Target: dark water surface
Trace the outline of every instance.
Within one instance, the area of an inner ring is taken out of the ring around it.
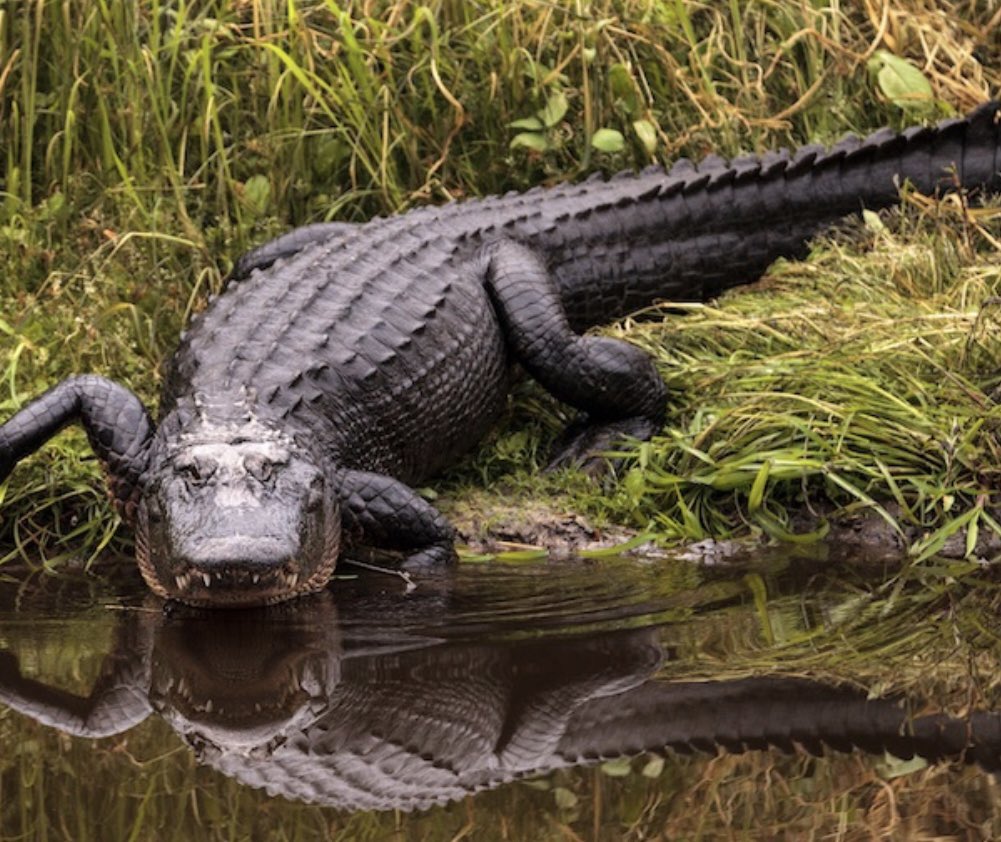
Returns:
[[[145,593],[131,567],[102,577],[25,579],[0,585],[0,837],[7,839],[441,839],[990,838],[999,828],[994,770],[1001,766],[1001,715],[992,712],[995,652],[968,645],[965,629],[986,627],[990,619],[968,619],[953,590],[880,588],[887,571],[821,568],[813,561],[778,555],[726,570],[662,560],[629,559],[462,567],[453,580],[404,594],[395,580],[374,575],[340,581],[329,593],[281,608],[251,612],[170,611]]]

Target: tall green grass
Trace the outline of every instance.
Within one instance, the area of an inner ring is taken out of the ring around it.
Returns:
[[[204,303],[240,252],[289,226],[319,219],[361,220],[410,207],[675,159],[795,144],[963,112],[998,90],[999,24],[992,2],[694,2],[640,0],[549,2],[156,2],[22,0],[0,6],[0,358],[0,413],[5,414],[71,371],[98,371],[126,382],[154,404],[160,368],[186,318]],[[762,288],[689,313],[626,326],[629,337],[654,351],[678,396],[663,438],[640,451],[625,478],[609,495],[580,490],[569,503],[601,518],[653,528],[665,537],[688,538],[756,529],[775,535],[793,532],[792,510],[845,505],[877,507],[925,552],[946,529],[996,530],[997,481],[997,307],[984,306],[997,292],[997,220],[914,206],[902,224],[820,247],[812,263],[777,268]],[[40,545],[51,559],[95,550],[113,539],[116,526],[81,435],[67,434],[17,470],[2,492],[2,535],[10,544]],[[544,433],[517,439],[509,426],[458,477],[497,476],[540,452]],[[928,84],[929,96],[917,103],[899,100],[877,72],[885,56],[904,58]],[[522,394],[515,414],[542,404],[542,427],[554,429],[558,415],[534,390]],[[897,252],[942,283],[907,287]]]

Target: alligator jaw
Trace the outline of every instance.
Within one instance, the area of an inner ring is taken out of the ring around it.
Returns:
[[[296,597],[306,592],[299,584],[307,585],[297,564],[288,563],[268,570],[258,571],[234,565],[204,570],[192,565],[173,575],[173,587],[168,587],[171,597],[185,603],[195,605],[222,605],[236,607],[271,604]]]
[[[336,565],[337,553],[328,554],[310,576],[304,576],[298,563],[291,562],[265,570],[256,570],[237,565],[215,567],[209,570],[190,565],[170,574],[161,575],[156,571],[141,541],[137,541],[137,555],[140,571],[150,588],[160,597],[198,607],[216,607],[243,608],[273,605],[322,590],[328,584]]]

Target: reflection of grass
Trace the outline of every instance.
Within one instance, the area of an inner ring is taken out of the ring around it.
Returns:
[[[293,7],[254,0],[238,4],[35,4],[21,14],[0,13],[0,246],[4,414],[71,371],[99,371],[127,382],[153,402],[161,363],[188,313],[204,304],[234,255],[289,225],[323,218],[358,220],[432,201],[477,195],[662,160],[806,142],[967,110],[998,86],[997,22],[987,6],[896,0],[881,5],[595,2],[576,7],[545,3],[382,3],[342,12],[336,3]],[[919,529],[918,555],[933,552],[948,533],[996,532],[997,409],[989,395],[998,388],[997,308],[983,305],[998,290],[996,217],[913,200],[903,221],[818,246],[809,263],[777,266],[763,285],[714,305],[618,328],[657,355],[677,397],[663,438],[644,448],[614,492],[601,498],[574,479],[550,479],[547,492],[570,484],[572,504],[597,516],[648,526],[671,539],[750,528],[781,537],[791,530],[788,511],[806,503],[878,508],[899,527]],[[79,433],[57,440],[3,487],[4,540],[41,545],[52,560],[104,546],[116,529]],[[879,49],[905,56],[930,81],[933,97],[901,108],[886,101],[866,65]],[[533,459],[544,436],[535,428],[530,434],[500,433],[460,476],[498,473]],[[555,410],[531,388],[522,393],[515,411],[556,427]],[[518,120],[539,135],[527,148],[509,148]]]

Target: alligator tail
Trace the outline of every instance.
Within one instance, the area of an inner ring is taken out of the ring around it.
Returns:
[[[990,192],[1001,190],[1001,157],[998,152],[1001,145],[1001,103],[992,101],[981,106],[964,118],[950,119],[929,127],[917,126],[898,132],[884,128],[863,139],[849,135],[828,149],[821,146],[805,146],[789,157],[783,167],[781,153],[766,165],[767,155],[762,158],[761,176],[769,181],[772,167],[788,185],[778,193],[800,193],[800,202],[814,199],[819,206],[832,205],[857,210],[860,205],[873,209],[895,204],[899,199],[899,188],[908,182],[922,193],[931,194],[949,192],[960,188]]]
[[[915,126],[898,133],[885,127],[864,138],[848,135],[830,147],[819,144],[806,145],[792,152],[785,148],[760,155],[744,155],[729,161],[714,156],[706,159],[696,167],[684,159],[670,169],[659,192],[661,198],[680,193],[686,198],[688,224],[698,225],[714,220],[722,228],[740,224],[765,227],[773,220],[799,218],[819,225],[863,208],[877,209],[899,203],[900,189],[906,182],[927,195],[963,189],[991,192],[1001,191],[1001,101],[985,103],[964,118],[949,119],[932,126]]]
[[[939,713],[912,716],[898,698],[870,698],[859,690],[795,678],[763,677],[719,682],[665,683],[652,681],[625,694],[592,700],[575,712],[555,753],[567,762],[595,761],[667,749],[682,753],[727,751],[735,753],[772,748],[789,753],[799,750],[820,756],[828,749],[839,752],[891,753],[899,758],[921,757],[932,762],[959,760],[974,762],[989,771],[1001,770],[1001,713],[978,710],[963,718]]]
[[[1001,192],[1001,102],[989,102],[965,117],[898,132],[884,128],[867,137],[847,136],[832,146],[807,145],[791,153],[787,148],[728,160],[712,155],[696,165],[684,158],[666,171],[653,167],[637,177],[616,177],[605,183],[583,182],[572,200],[581,204],[584,194],[592,197],[587,210],[557,229],[556,259],[552,261],[568,318],[577,331],[641,309],[656,300],[690,301],[712,299],[728,287],[753,282],[779,257],[803,258],[813,237],[841,219],[866,209],[877,210],[900,203],[900,189],[908,183],[927,195],[962,189],[980,192]],[[562,241],[587,242],[587,248],[565,249]],[[576,237],[568,236],[567,224],[577,224]]]

